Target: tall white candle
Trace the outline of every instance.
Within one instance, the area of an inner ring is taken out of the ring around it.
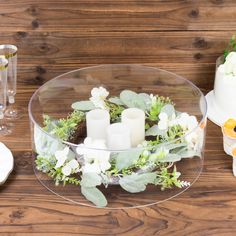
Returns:
[[[131,147],[130,130],[128,126],[124,124],[120,123],[115,123],[108,126],[107,131],[107,144],[109,149],[114,150],[121,150],[128,149]]]
[[[131,139],[131,146],[134,147],[141,143],[145,140],[145,113],[141,109],[135,108],[128,108],[122,112],[121,119],[123,124],[125,124],[129,127],[130,131]]]
[[[107,128],[110,124],[110,116],[108,111],[106,110],[99,109],[95,109],[90,111],[86,114],[86,123],[87,133],[87,137],[91,137],[93,139],[106,139],[106,130]]]

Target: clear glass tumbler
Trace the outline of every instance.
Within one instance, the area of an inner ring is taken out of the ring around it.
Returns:
[[[7,92],[7,76],[8,60],[3,57],[0,57],[0,136],[3,136],[11,133],[11,131],[5,122],[4,117],[4,113],[6,108]]]
[[[6,109],[5,114],[6,118],[15,119],[19,119],[22,115],[22,109],[21,109],[14,105],[15,101],[17,78],[17,47],[13,45],[0,45],[0,55],[3,55],[8,60],[8,64],[7,83],[7,94],[9,105],[10,106]]]

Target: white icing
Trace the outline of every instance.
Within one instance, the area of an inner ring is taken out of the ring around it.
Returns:
[[[236,74],[235,76],[233,72],[230,72],[232,68],[232,71],[236,70],[235,69],[229,66],[235,65],[236,66],[236,57],[234,56],[230,58],[235,61],[235,62],[231,62],[231,64],[227,61],[223,64],[218,67],[216,71],[215,78],[214,91],[215,101],[219,108],[223,111],[228,115],[232,117],[236,117]]]

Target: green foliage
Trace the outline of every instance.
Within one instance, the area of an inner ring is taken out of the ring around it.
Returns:
[[[105,207],[107,205],[107,201],[104,195],[103,194],[98,188],[94,187],[89,187],[81,186],[81,192],[86,198],[88,200],[95,204],[96,206],[101,207]]]
[[[169,119],[170,118],[171,118],[174,113],[175,115],[175,110],[173,105],[171,104],[167,104],[162,107],[161,112],[163,112],[167,114]]]
[[[58,185],[61,183],[63,183],[63,185],[70,184],[76,185],[80,185],[80,181],[76,178],[72,176],[65,176],[62,172],[62,168],[58,168],[56,169],[54,168],[56,164],[57,161],[55,157],[54,156],[47,158],[40,156],[38,156],[35,161],[36,165],[36,168],[40,171],[47,174],[50,177],[54,179],[56,185]]]
[[[172,188],[174,186],[181,188],[181,181],[179,180],[178,179],[180,175],[180,172],[177,172],[176,167],[175,165],[172,171],[173,172],[168,172],[168,168],[162,168],[158,176],[160,178],[156,178],[155,183],[157,185],[161,185],[161,190],[165,190],[167,188]]]
[[[129,167],[135,163],[139,158],[141,153],[141,151],[131,151],[127,152],[121,152],[117,155],[116,160],[116,169],[120,170],[125,169]]]
[[[116,97],[112,97],[107,100],[112,103],[118,105],[122,106],[126,105],[122,102],[120,98]]]
[[[71,107],[75,110],[85,111],[89,111],[93,109],[95,109],[95,108],[94,104],[90,101],[79,101],[74,103],[73,103]]]
[[[74,133],[79,124],[85,119],[85,116],[83,112],[74,110],[67,118],[58,119],[60,120],[54,120],[49,117],[50,116],[45,115],[43,116],[44,120],[44,126],[45,124],[44,130],[57,137],[65,141],[68,141]]]
[[[51,168],[52,170],[56,164],[57,161],[55,157],[51,157],[47,158],[41,156],[37,156],[36,161],[35,159],[36,166],[38,170],[43,172],[46,173],[50,172]]]
[[[152,121],[157,121],[158,119],[158,115],[160,114],[161,110],[165,105],[170,104],[174,106],[173,102],[171,101],[169,97],[164,97],[156,95],[152,102],[150,110],[148,114],[148,117],[147,118]]]
[[[153,184],[155,181],[156,177],[156,173],[145,173],[141,174],[133,173],[130,175],[125,176],[119,180],[119,183],[122,188],[129,192],[134,193],[140,192],[145,190],[147,184]]]
[[[109,109],[109,111],[111,122],[115,123],[116,122],[120,122],[121,120],[121,114],[122,112],[125,108],[121,105],[119,105],[109,101],[106,101],[106,105]]]
[[[165,135],[165,131],[159,129],[158,125],[154,125],[146,131],[145,135],[148,136],[161,136]]]
[[[142,95],[141,96],[135,92],[134,92],[130,90],[123,90],[120,94],[120,100],[129,108],[138,108],[144,111],[147,109],[146,103]]]
[[[92,172],[90,173],[85,173],[82,175],[81,186],[88,187],[94,187],[100,185],[101,185],[102,178],[96,173],[92,173]]]
[[[127,152],[112,153],[110,160],[111,168],[105,172],[97,173],[83,173],[83,167],[77,175],[73,172],[70,176],[65,176],[62,171],[63,166],[55,168],[57,162],[54,152],[46,157],[44,154],[38,156],[35,161],[37,169],[43,172],[54,179],[56,185],[62,183],[63,185],[67,184],[80,185],[82,194],[90,201],[99,207],[103,207],[107,205],[107,201],[104,195],[97,187],[103,184],[106,187],[114,180],[119,183],[122,188],[129,192],[134,193],[140,192],[145,190],[148,184],[152,184],[159,185],[162,190],[176,186],[181,187],[186,186],[190,183],[178,180],[180,174],[172,164],[182,159],[180,158],[187,158],[195,154],[189,151],[185,142],[179,139],[177,143],[172,141],[184,135],[184,130],[179,124],[168,128],[168,130],[160,130],[158,127],[159,116],[160,112],[165,112],[171,120],[175,111],[173,102],[167,97],[155,96],[151,96],[145,93],[138,93],[128,90],[121,91],[120,97],[112,97],[108,99],[104,99],[105,106],[109,111],[112,123],[121,121],[121,112],[126,108],[135,107],[141,109],[146,113],[146,125],[145,123],[146,135],[153,139],[145,142],[140,150],[131,150]],[[53,135],[63,140],[68,141],[72,136],[76,130],[79,124],[85,120],[85,115],[84,111],[86,112],[95,108],[94,104],[90,101],[80,101],[72,104],[73,112],[63,119],[55,120],[44,114],[44,130]],[[231,44],[236,50],[236,42]]]
[[[230,52],[235,51],[236,51],[236,38],[235,40],[236,35],[233,35],[230,40],[225,50],[224,51],[223,56],[224,54],[224,60],[225,62],[226,58]]]
[[[184,135],[184,131],[182,127],[179,125],[174,125],[176,126],[169,127],[168,131],[167,132],[167,138],[168,136],[167,140],[170,141],[171,141]]]

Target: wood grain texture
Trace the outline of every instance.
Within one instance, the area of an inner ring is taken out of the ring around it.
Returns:
[[[208,125],[204,169],[198,181],[188,190],[176,198],[154,206],[134,209],[118,210],[97,209],[71,204],[54,195],[45,189],[37,180],[32,169],[29,124],[27,112],[28,101],[35,90],[41,85],[52,78],[68,71],[97,64],[122,63],[134,63],[157,67],[174,72],[191,80],[205,93],[213,88],[215,65],[215,60],[223,51],[230,37],[236,31],[236,2],[232,0],[179,0],[175,1],[171,0],[164,1],[158,0],[122,0],[118,1],[104,0],[48,0],[0,0],[0,44],[12,43],[18,46],[18,84],[17,103],[25,109],[24,117],[13,124],[14,133],[7,137],[0,137],[0,141],[4,142],[13,152],[15,160],[15,167],[6,184],[0,187],[0,235],[7,236],[43,235],[47,236],[76,235],[132,235],[211,236],[234,236],[236,229],[236,182],[231,170],[231,159],[223,152],[221,130],[209,121]]]
[[[107,0],[103,1],[85,0],[72,0],[68,1],[62,0],[52,1],[13,0],[9,1],[3,1],[0,3],[1,11],[0,20],[5,31],[28,31],[32,30],[41,31],[84,31],[88,32],[91,31],[96,32],[113,31],[144,31],[148,32],[153,31],[199,30],[236,30],[236,22],[232,20],[235,17],[236,5],[235,1],[212,0],[210,1],[201,0],[183,1],[179,0],[175,1],[161,1],[157,0],[145,1],[130,0],[114,1]]]
[[[75,234],[80,235],[176,235],[233,235],[232,233],[235,229],[236,211],[235,213],[236,202],[234,198],[235,194],[236,182],[232,174],[231,167],[231,159],[225,155],[222,149],[222,140],[219,128],[209,122],[208,128],[204,170],[198,181],[186,192],[174,199],[154,206],[134,209],[118,210],[110,210],[90,208],[71,204],[54,195],[48,191],[39,183],[34,175],[31,162],[31,152],[25,147],[22,141],[22,150],[12,147],[15,159],[15,168],[13,172],[5,185],[0,187],[1,194],[0,209],[0,233],[7,235],[13,233],[16,235],[71,235]],[[13,139],[20,141],[19,138],[8,137],[4,141],[11,147]],[[29,132],[27,132],[27,138],[23,138],[29,142]]]

